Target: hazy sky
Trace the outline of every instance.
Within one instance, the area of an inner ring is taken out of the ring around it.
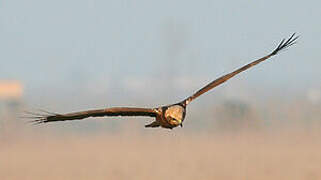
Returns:
[[[175,92],[166,98],[182,98],[213,79],[273,50],[282,38],[286,38],[296,31],[301,36],[297,45],[275,57],[270,61],[260,65],[229,82],[228,87],[243,89],[257,87],[271,91],[281,90],[285,93],[313,88],[320,88],[321,80],[321,48],[320,1],[276,0],[265,1],[261,0],[225,1],[206,0],[192,1],[181,0],[177,1],[167,0],[158,1],[142,0],[131,1],[113,0],[5,0],[0,3],[0,79],[20,79],[25,87],[27,97],[64,96],[75,95],[75,102],[80,96],[101,96],[108,97],[119,96],[128,97],[139,95],[149,98],[156,94]],[[164,84],[153,85],[154,80],[161,81],[172,79]]]

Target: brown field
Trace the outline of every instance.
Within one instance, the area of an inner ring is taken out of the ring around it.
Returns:
[[[182,130],[171,131],[163,130],[149,131],[138,133],[126,133],[91,135],[64,135],[35,134],[22,137],[5,137],[0,140],[0,180],[43,179],[141,179],[243,179],[268,179],[288,179],[295,180],[310,179],[321,179],[321,133],[317,131],[286,131],[274,133],[248,133],[242,132],[231,134],[187,134]]]

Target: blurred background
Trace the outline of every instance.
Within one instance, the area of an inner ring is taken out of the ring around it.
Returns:
[[[321,88],[320,57],[321,27],[317,20],[321,16],[320,1],[262,1],[222,1],[218,0],[176,1],[78,0],[63,1],[33,0],[27,1],[11,0],[0,2],[0,179],[216,179],[321,179],[321,131]],[[243,73],[199,98],[188,106],[184,127],[172,130],[160,129],[145,129],[144,125],[153,119],[143,117],[129,118],[93,118],[82,121],[64,122],[33,126],[25,119],[20,118],[25,110],[37,112],[41,109],[59,113],[117,106],[155,107],[180,101],[211,81],[218,77],[271,52],[283,38],[287,38],[296,31],[300,37],[296,45],[265,62]]]

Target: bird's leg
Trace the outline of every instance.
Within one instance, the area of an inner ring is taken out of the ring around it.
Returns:
[[[152,127],[153,128],[159,127],[160,125],[158,121],[155,121],[149,124],[145,125],[146,128]]]

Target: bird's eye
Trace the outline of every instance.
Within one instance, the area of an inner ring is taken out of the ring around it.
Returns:
[[[174,118],[172,118],[172,120],[179,123],[180,121],[178,119]]]

